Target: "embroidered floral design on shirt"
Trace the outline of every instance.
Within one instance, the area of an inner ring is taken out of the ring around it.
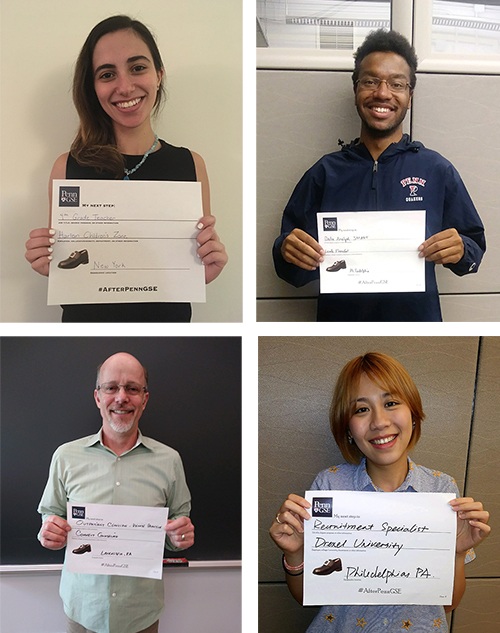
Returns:
[[[409,619],[407,621],[403,621],[403,624],[401,628],[403,629],[409,630],[409,627],[413,625]]]
[[[332,614],[331,612],[330,614],[326,615],[325,616],[325,620],[330,621],[328,622],[333,622],[334,619],[336,619]]]
[[[360,619],[356,617],[357,621],[356,627],[360,625],[363,630],[364,626],[368,624],[364,619],[364,617]]]
[[[434,628],[440,628],[440,625],[443,623],[441,618],[437,618],[439,619],[434,619],[433,629]]]

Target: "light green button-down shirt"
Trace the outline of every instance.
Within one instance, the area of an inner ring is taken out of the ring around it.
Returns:
[[[47,484],[38,509],[44,522],[50,514],[66,518],[68,502],[169,507],[169,520],[188,515],[190,511],[190,494],[186,482],[181,458],[175,450],[139,433],[138,442],[133,448],[119,457],[102,443],[101,432],[60,446],[53,455]],[[157,621],[164,609],[164,589],[162,580],[129,577],[68,573],[64,566],[61,578],[60,591],[66,615],[86,628],[97,633],[137,633]],[[173,550],[179,549],[171,544],[167,537],[167,546]]]

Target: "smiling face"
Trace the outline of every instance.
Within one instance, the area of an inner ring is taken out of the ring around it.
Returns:
[[[366,456],[368,465],[373,464],[381,466],[393,466],[400,467],[406,464],[408,448],[412,434],[412,415],[409,406],[394,394],[389,393],[363,373],[360,378],[358,390],[354,407],[354,412],[349,421],[349,430],[356,444],[362,453]]]
[[[156,72],[151,53],[146,43],[133,30],[121,30],[107,34],[100,38],[95,47],[93,55],[94,85],[98,99],[103,109],[111,118],[116,132],[121,128],[139,128],[143,126],[150,126],[150,115],[156,101],[159,85],[164,71]]]
[[[363,90],[358,83],[355,89],[355,102],[358,113],[362,121],[361,141],[366,137],[379,138],[386,138],[393,142],[399,141],[402,135],[402,123],[411,105],[412,92],[408,86],[403,92],[391,93],[384,80],[376,90]],[[369,77],[387,80],[396,80],[410,83],[410,67],[403,57],[395,53],[389,52],[375,52],[366,56],[362,61],[360,66],[359,79]]]
[[[139,420],[146,405],[149,397],[149,393],[142,391],[137,395],[129,395],[122,386],[115,395],[107,395],[97,388],[94,393],[96,403],[101,412],[104,432],[109,434],[113,432],[121,435],[131,435],[137,432]],[[112,356],[105,361],[101,367],[99,374],[99,384],[112,383],[123,385],[134,383],[142,387],[146,385],[143,367],[132,355],[120,353]]]

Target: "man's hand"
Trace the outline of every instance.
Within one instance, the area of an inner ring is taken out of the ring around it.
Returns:
[[[462,239],[455,228],[451,228],[444,231],[437,233],[429,238],[419,246],[419,257],[425,257],[426,261],[442,264],[456,263],[460,261],[464,254],[464,245]]]
[[[186,549],[190,547],[194,544],[194,527],[189,517],[181,517],[174,520],[168,520],[165,529],[169,538],[173,545],[183,549]]]
[[[40,536],[40,541],[43,546],[49,549],[58,550],[66,546],[67,538],[67,533],[72,529],[66,520],[56,515],[50,515],[43,524]]]
[[[300,229],[294,229],[285,239],[281,247],[281,253],[286,262],[294,264],[303,269],[312,271],[317,269],[319,265],[324,259],[325,252],[316,240],[308,234]]]

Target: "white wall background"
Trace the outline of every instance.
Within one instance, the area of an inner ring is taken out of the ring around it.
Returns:
[[[32,271],[24,256],[29,230],[48,225],[47,183],[55,158],[69,150],[79,121],[70,96],[74,64],[85,39],[94,25],[110,15],[125,13],[144,22],[156,35],[166,70],[168,100],[154,128],[167,142],[187,147],[201,154],[206,161],[211,187],[212,212],[217,218],[217,229],[229,255],[229,263],[219,278],[207,287],[207,304],[193,304],[193,322],[236,322],[242,320],[242,260],[241,253],[242,193],[242,3],[231,0],[105,0],[68,1],[2,0],[0,17],[1,61],[1,207],[1,322],[59,322],[62,314],[59,306],[46,306],[47,279]]]
[[[164,571],[165,600],[166,608],[160,620],[159,633],[178,631],[189,633],[193,631],[203,631],[203,633],[238,633],[241,629],[241,568],[200,568],[186,569],[182,568]],[[64,633],[66,629],[66,621],[59,593],[60,572],[4,573],[0,579],[1,612],[0,627],[1,633]]]

